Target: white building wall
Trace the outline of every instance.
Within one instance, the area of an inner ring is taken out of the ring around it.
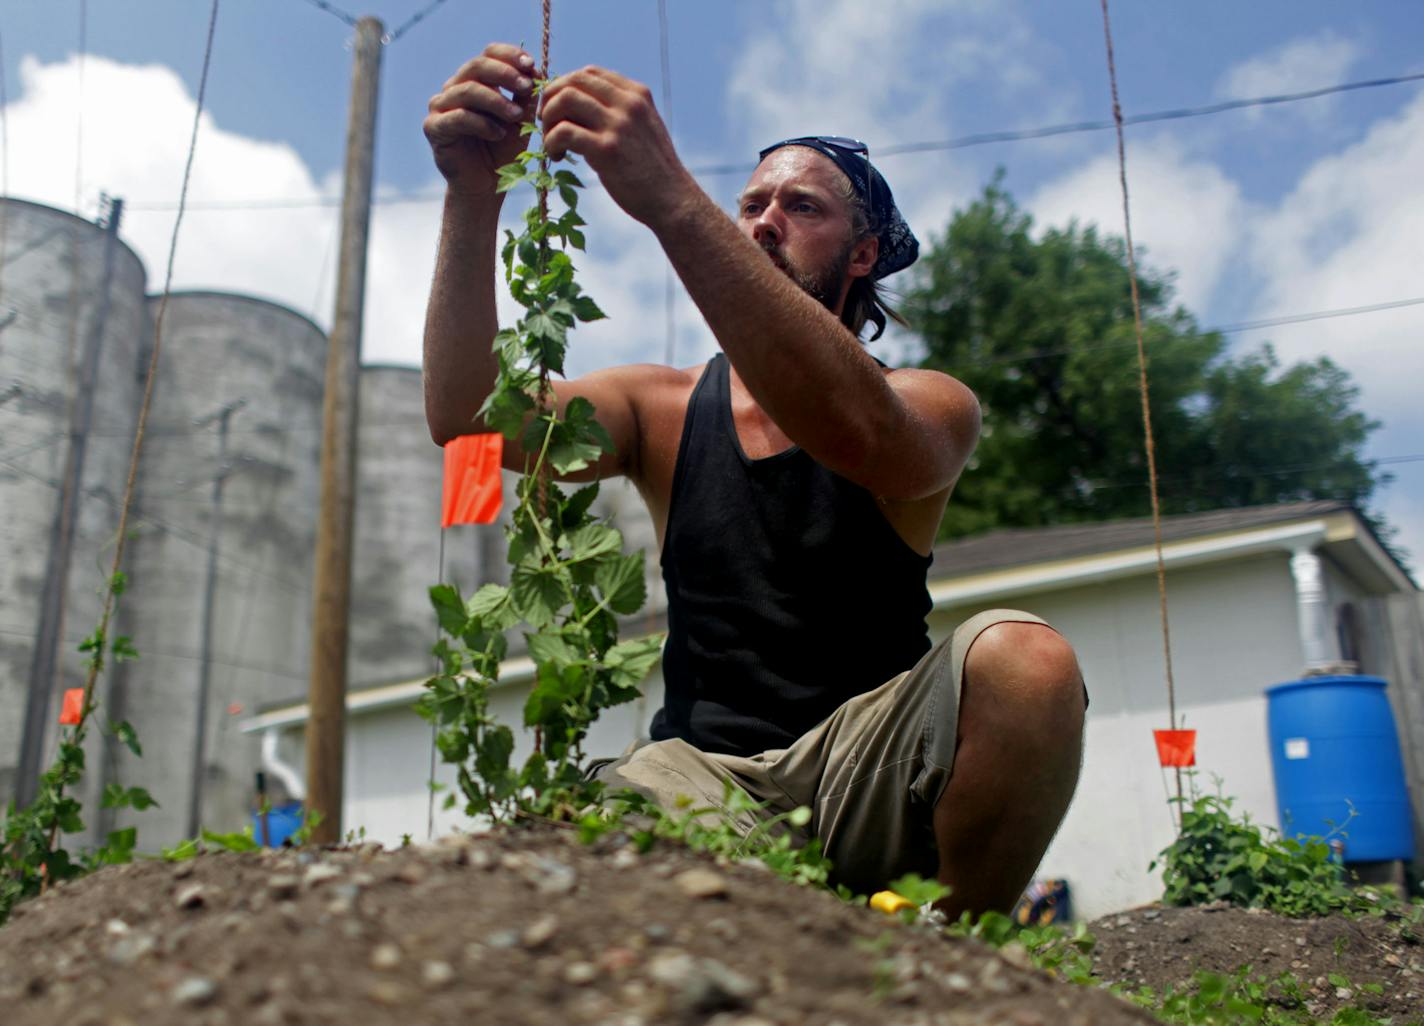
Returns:
[[[1160,898],[1160,875],[1146,871],[1149,861],[1175,837],[1166,789],[1174,786],[1172,774],[1159,768],[1151,730],[1168,726],[1164,662],[1155,578],[1143,576],[996,602],[1041,615],[1063,633],[1077,650],[1091,697],[1086,726],[1084,764],[1075,800],[1037,875],[1069,881],[1077,915],[1088,918]],[[1221,777],[1223,793],[1237,798],[1236,809],[1265,824],[1277,825],[1267,734],[1265,687],[1298,677],[1302,663],[1295,619],[1295,596],[1286,553],[1168,572],[1168,590],[1177,704],[1181,725],[1198,730],[1197,755],[1199,787],[1213,788],[1212,775]],[[975,608],[937,613],[931,628],[939,638]]]

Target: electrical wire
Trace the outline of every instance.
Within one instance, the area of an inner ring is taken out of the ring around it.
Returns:
[[[358,20],[355,16],[330,3],[326,0],[305,0],[308,4],[322,11],[331,15],[344,23],[349,27],[356,27]]]
[[[1335,94],[1424,81],[1424,71],[1338,84],[1296,93],[1269,95],[1192,107],[1176,108],[1123,117],[1123,125],[1128,126],[1199,117],[1248,108],[1292,103]],[[881,158],[932,152],[942,152],[995,144],[1034,140],[1055,136],[1110,130],[1116,124],[1111,120],[1087,120],[1017,130],[984,132],[950,139],[900,143],[875,148]],[[189,209],[203,211],[277,209],[340,205],[340,197],[320,197],[233,201],[195,201]],[[445,194],[441,192],[394,193],[372,199],[374,205],[442,202]],[[693,166],[688,170],[696,176],[707,177],[748,173],[754,166],[753,162],[742,162]],[[126,202],[126,210],[148,211],[172,209],[171,202]]]
[[[388,45],[397,42],[408,32],[446,2],[446,0],[434,0],[424,8],[418,11],[390,33],[385,41]]]

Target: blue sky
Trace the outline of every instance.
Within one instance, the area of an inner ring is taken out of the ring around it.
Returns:
[[[719,3],[668,0],[675,140],[689,165],[748,161],[760,143],[809,130],[859,136],[875,151],[894,144],[1107,116],[1109,109],[1099,6],[1092,0],[1058,3],[999,0],[741,0]],[[1389,301],[1424,295],[1419,272],[1424,205],[1424,87],[1417,83],[1132,129],[1127,140],[1136,229],[1153,265],[1178,271],[1181,298],[1207,325]],[[261,209],[264,200],[319,200],[336,192],[350,78],[349,27],[303,0],[226,0],[220,16],[192,201],[248,200],[256,210],[194,210],[185,223],[177,269],[178,284],[256,292],[328,320],[334,214],[329,207]],[[125,235],[144,257],[156,288],[173,212],[143,207],[176,199],[209,5],[201,0],[89,0],[83,102],[78,95],[78,0],[14,0],[0,15],[10,126],[9,174],[13,193],[66,207],[73,205],[76,137],[83,134],[81,208],[92,213],[101,189],[130,200]],[[1403,0],[1351,5],[1321,2],[1130,4],[1119,0],[1113,11],[1120,89],[1127,114],[1423,71],[1424,5]],[[1077,217],[1121,231],[1111,134],[1093,133],[886,159],[879,163],[926,242],[1003,165],[1010,190],[1046,225]],[[491,38],[536,44],[538,0],[449,1],[385,51],[376,169],[383,196],[439,194],[420,128],[426,101],[456,67]],[[1286,361],[1329,353],[1357,377],[1366,407],[1385,422],[1370,451],[1388,457],[1424,453],[1424,417],[1413,391],[1424,375],[1424,306],[1235,335],[1237,346],[1273,341]],[[577,338],[572,363],[577,370],[662,354],[664,265],[654,240],[595,193],[588,201],[590,249],[581,272],[613,318]],[[370,361],[415,363],[438,218],[438,202],[394,202],[376,209],[365,352]],[[660,88],[656,0],[554,0],[554,70],[598,62]],[[1379,498],[1410,549],[1424,557],[1424,461],[1393,465],[1397,480]],[[677,305],[679,359],[705,358],[713,344],[685,297]],[[427,0],[381,0],[372,12],[394,28]],[[742,180],[727,175],[703,180],[710,194],[726,203]],[[889,348],[911,353],[914,343],[902,337]]]

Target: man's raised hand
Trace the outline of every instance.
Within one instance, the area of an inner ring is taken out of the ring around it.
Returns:
[[[696,191],[696,184],[679,160],[665,126],[654,105],[651,92],[646,86],[607,69],[591,66],[556,78],[546,89],[542,111],[545,150],[557,159],[570,152],[583,156],[614,200],[632,217],[651,226],[675,207],[689,186]]]
[[[513,160],[526,145],[519,131],[520,123],[531,120],[534,111],[533,78],[536,66],[532,57],[520,48],[509,44],[489,44],[481,54],[464,64],[429,102],[429,112],[422,125],[437,167],[453,191],[495,195],[498,168]]]

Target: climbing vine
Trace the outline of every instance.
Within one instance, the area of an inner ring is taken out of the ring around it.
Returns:
[[[76,794],[85,770],[84,740],[97,705],[92,698],[94,680],[103,669],[106,650],[117,663],[139,657],[129,637],[121,635],[109,639],[103,622],[79,645],[79,651],[85,653],[89,679],[77,710],[66,709],[54,763],[39,777],[35,798],[23,808],[9,801],[0,835],[0,924],[4,924],[16,903],[39,894],[52,884],[77,877],[104,865],[132,861],[138,831],[132,826],[109,832],[102,847],[73,856],[64,845],[60,835],[83,832],[82,804]],[[158,804],[144,787],[123,787],[113,781],[105,786],[101,808],[131,807],[140,811]],[[107,730],[137,756],[143,754],[135,730],[127,721],[108,724]],[[109,584],[116,599],[126,588],[126,576],[115,571]]]
[[[532,184],[538,201],[524,213],[520,231],[507,230],[501,253],[505,282],[524,312],[513,327],[499,331],[492,343],[499,366],[494,387],[479,411],[486,424],[528,453],[507,535],[510,585],[485,584],[466,599],[453,585],[440,584],[429,591],[442,634],[434,649],[439,665],[416,709],[437,726],[436,743],[443,759],[455,765],[466,814],[506,820],[523,811],[568,816],[593,796],[595,788],[584,782],[582,741],[602,710],[637,698],[638,686],[659,658],[661,636],[618,642],[616,617],[637,612],[646,600],[643,552],[624,553],[621,532],[590,514],[598,483],[566,491],[551,479],[587,469],[615,448],[587,398],[571,398],[560,415],[550,387],[550,375],[563,373],[570,329],[605,316],[577,283],[570,250],[584,250],[583,218],[577,213],[579,178],[567,168],[551,170],[548,154],[532,145],[499,171],[499,192]],[[532,731],[532,751],[520,766],[514,765],[515,732],[492,715],[488,697],[507,652],[507,633],[520,628],[536,673],[523,713],[524,727]],[[549,200],[555,193],[565,209],[552,217]],[[537,131],[530,122],[521,128],[527,138]]]

